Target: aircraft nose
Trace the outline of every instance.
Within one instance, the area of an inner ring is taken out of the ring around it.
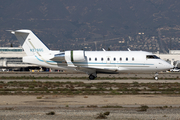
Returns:
[[[168,63],[165,64],[166,69],[172,69],[174,66]]]

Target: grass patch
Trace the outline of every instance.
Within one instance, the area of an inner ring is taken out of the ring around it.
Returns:
[[[133,94],[131,95],[140,94],[175,94],[179,95],[180,93],[180,83],[141,83],[135,82],[128,84],[130,83],[111,83],[107,82],[93,83],[73,82],[59,82],[61,81],[56,82],[46,81],[47,82],[39,81],[11,81],[9,82],[4,82],[0,83],[0,95],[14,95],[12,94],[19,95],[25,94],[28,95],[43,95],[44,93],[48,94],[61,95],[84,95],[84,98],[88,98],[88,95],[120,95]]]
[[[150,108],[146,105],[141,105],[141,106],[138,111],[147,111],[148,108]]]
[[[97,114],[96,120],[97,119],[107,119],[107,116],[111,113],[108,111],[106,112]]]
[[[38,99],[42,99],[42,97],[35,97]]]
[[[46,113],[46,115],[55,115],[55,112],[53,111]]]
[[[114,106],[106,105],[108,106],[103,106],[100,108],[124,108],[121,106],[117,106],[119,105]]]

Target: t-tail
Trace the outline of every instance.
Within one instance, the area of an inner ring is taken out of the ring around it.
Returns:
[[[28,56],[35,56],[33,55],[42,56],[40,55],[45,54],[49,53],[49,50],[36,35],[30,30],[17,30],[13,31],[11,30],[7,30],[9,31],[16,36],[22,47],[27,55]]]

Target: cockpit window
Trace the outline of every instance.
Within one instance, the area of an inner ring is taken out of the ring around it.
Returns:
[[[147,55],[146,58],[149,59],[161,59],[155,55]]]

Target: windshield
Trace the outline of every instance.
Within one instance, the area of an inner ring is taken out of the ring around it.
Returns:
[[[149,59],[161,59],[155,55],[147,55],[146,58]]]

